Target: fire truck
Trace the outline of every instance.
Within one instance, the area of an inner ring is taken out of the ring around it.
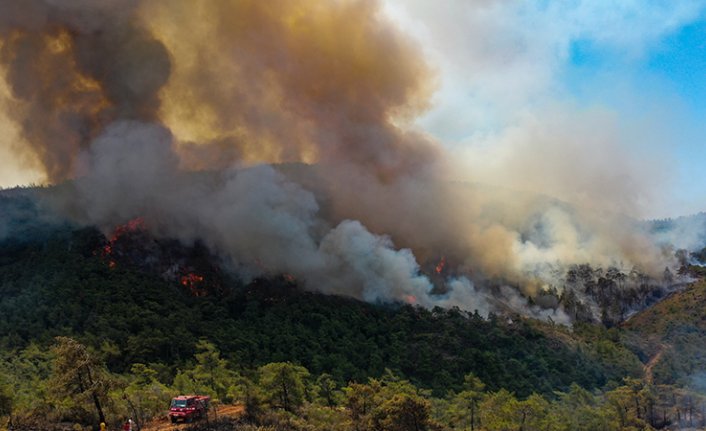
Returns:
[[[179,421],[191,422],[195,419],[199,419],[205,416],[208,411],[211,397],[203,395],[182,395],[173,398],[171,401],[169,413],[169,417],[172,423],[175,423]]]

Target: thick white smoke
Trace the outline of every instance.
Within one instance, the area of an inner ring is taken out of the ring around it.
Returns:
[[[451,292],[442,298],[432,295],[432,282],[423,275],[411,249],[396,249],[390,237],[371,234],[359,221],[345,220],[333,227],[320,217],[318,204],[313,194],[292,182],[268,165],[244,168],[235,167],[216,173],[207,180],[194,180],[197,175],[178,171],[172,135],[163,126],[122,120],[109,126],[82,157],[89,174],[76,181],[78,206],[86,211],[78,216],[109,229],[132,218],[141,217],[154,234],[179,239],[187,243],[201,241],[223,257],[243,276],[291,274],[307,288],[325,293],[345,295],[372,302],[403,301],[428,307],[436,305],[455,306],[488,315],[489,306],[482,296],[476,295],[470,282],[463,278],[450,282]]]

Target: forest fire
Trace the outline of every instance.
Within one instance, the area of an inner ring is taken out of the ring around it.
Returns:
[[[111,238],[113,240],[117,240],[121,236],[125,235],[125,234],[143,230],[145,230],[145,222],[143,217],[137,217],[137,218],[130,220],[126,223],[116,227]]]
[[[439,262],[435,267],[435,271],[437,274],[441,274],[443,271],[447,263],[445,256],[442,256],[441,260]]]
[[[143,217],[138,217],[116,227],[107,242],[102,248],[101,255],[104,259],[107,259],[109,268],[113,269],[118,265],[114,255],[116,243],[127,235],[137,232],[141,232],[145,230],[145,223]]]
[[[158,238],[148,231],[144,217],[138,217],[115,227],[109,237],[106,238],[104,244],[92,253],[102,258],[110,270],[119,267],[157,275],[166,281],[182,287],[193,296],[203,297],[212,294],[220,294],[224,292],[219,267],[210,263],[213,257],[199,244],[190,246],[173,239]]]
[[[227,402],[247,401],[247,414],[223,424],[209,412],[200,428],[279,427],[347,429],[666,429],[706,427],[706,279],[703,267],[690,260],[701,249],[706,266],[706,214],[682,220],[644,220],[660,214],[703,210],[706,201],[696,157],[701,123],[677,74],[653,65],[655,59],[699,57],[689,36],[706,24],[706,1],[630,2],[621,7],[587,6],[588,2],[447,2],[441,7],[413,0],[99,0],[0,0],[0,151],[5,161],[0,183],[0,429],[87,429],[103,422],[111,430],[130,415],[140,429],[153,414],[163,429],[165,401],[177,393],[202,393]],[[656,92],[643,92],[645,77],[657,82]],[[30,180],[44,186],[5,190]],[[587,46],[592,62],[575,62]]]
[[[533,315],[523,298],[533,294],[536,278],[549,285],[570,265],[587,263],[605,268],[609,265],[657,269],[672,265],[671,257],[638,226],[619,217],[580,216],[566,203],[546,199],[534,189],[515,197],[514,187],[498,194],[494,177],[465,178],[456,163],[459,156],[416,122],[430,106],[436,90],[436,72],[415,41],[382,16],[381,1],[319,2],[312,0],[273,2],[214,0],[196,8],[190,0],[103,2],[41,0],[21,2],[3,1],[9,12],[0,15],[0,91],[24,109],[2,109],[18,132],[17,154],[36,163],[50,184],[72,179],[75,184],[55,202],[59,212],[83,225],[104,227],[140,214],[147,218],[135,218],[117,227],[94,249],[109,268],[128,267],[157,274],[177,287],[221,290],[226,279],[213,270],[217,264],[235,271],[234,277],[277,277],[306,289],[374,301],[413,302],[422,307],[457,306],[470,310],[493,308],[495,291],[485,284],[491,279],[517,287],[518,309]],[[535,169],[534,151],[520,157],[517,166]],[[573,197],[575,187],[561,185],[558,189]],[[606,186],[594,192],[600,203]],[[639,195],[628,189],[618,197]],[[204,263],[217,256],[219,264]],[[193,61],[201,56],[214,61]]]
[[[204,276],[197,274],[193,272],[188,273],[180,277],[180,284],[185,287],[195,296],[205,296],[206,292],[204,282],[205,279]]]
[[[112,246],[121,238],[128,234],[136,232],[145,230],[145,225],[143,217],[139,217],[129,221],[125,224],[119,225],[115,228],[108,242],[104,248],[104,249],[109,255],[112,251]]]

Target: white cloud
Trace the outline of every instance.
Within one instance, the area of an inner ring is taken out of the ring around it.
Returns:
[[[628,196],[618,196],[626,187],[617,187],[614,193],[606,186],[603,205],[643,215],[659,190],[649,191],[646,187],[669,181],[674,141],[657,142],[678,128],[672,121],[653,121],[657,112],[635,119],[633,113],[606,106],[584,106],[587,102],[572,95],[565,83],[573,43],[581,42],[630,64],[637,64],[652,50],[658,48],[664,37],[699,18],[706,6],[705,0],[641,1],[574,0],[566,2],[493,0],[432,2],[424,0],[385,0],[385,12],[421,43],[431,63],[438,68],[441,85],[436,95],[434,107],[418,124],[442,140],[466,162],[459,170],[461,178],[542,192],[568,199],[578,196],[577,203],[596,202],[596,196],[580,196],[587,187],[599,194],[601,188],[594,185],[618,180],[634,193]],[[621,74],[626,68],[604,75],[607,80],[596,80],[588,91],[603,92],[614,91],[621,81],[629,82],[632,78]],[[641,106],[638,91],[652,91],[629,86],[620,96],[631,106]],[[547,151],[546,164],[537,155]],[[651,181],[644,174],[659,172]]]
[[[569,2],[489,0],[479,1],[449,0],[442,2],[432,2],[425,0],[385,0],[385,11],[406,30],[420,41],[435,65],[441,70],[443,86],[439,95],[437,109],[450,113],[460,106],[473,105],[462,111],[480,111],[476,105],[504,110],[514,110],[556,90],[557,75],[569,57],[572,41],[586,40],[629,57],[639,57],[668,33],[697,18],[704,8],[706,1],[678,0],[669,2],[632,0],[620,2],[593,0],[582,0]]]

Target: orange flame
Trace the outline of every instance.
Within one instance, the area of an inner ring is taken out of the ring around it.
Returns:
[[[435,268],[435,272],[438,274],[441,274],[444,269],[446,265],[446,260],[445,256],[442,256],[441,260],[439,262],[436,266]]]
[[[114,230],[110,240],[111,244],[118,240],[118,239],[126,234],[139,231],[145,230],[145,222],[143,217],[138,217],[133,219],[122,225],[118,225]]]
[[[107,243],[101,248],[101,255],[103,258],[108,260],[108,266],[112,269],[117,266],[116,260],[112,258],[115,244],[118,240],[126,234],[144,230],[145,228],[145,223],[143,217],[139,217],[129,221],[125,224],[119,225],[115,228]]]
[[[185,287],[189,289],[192,295],[197,296],[204,296],[206,293],[203,286],[204,276],[191,272],[181,276],[180,280],[180,284]]]
[[[193,273],[189,273],[181,277],[181,283],[183,286],[190,287],[194,286],[196,284],[203,282],[204,278],[203,276]]]

